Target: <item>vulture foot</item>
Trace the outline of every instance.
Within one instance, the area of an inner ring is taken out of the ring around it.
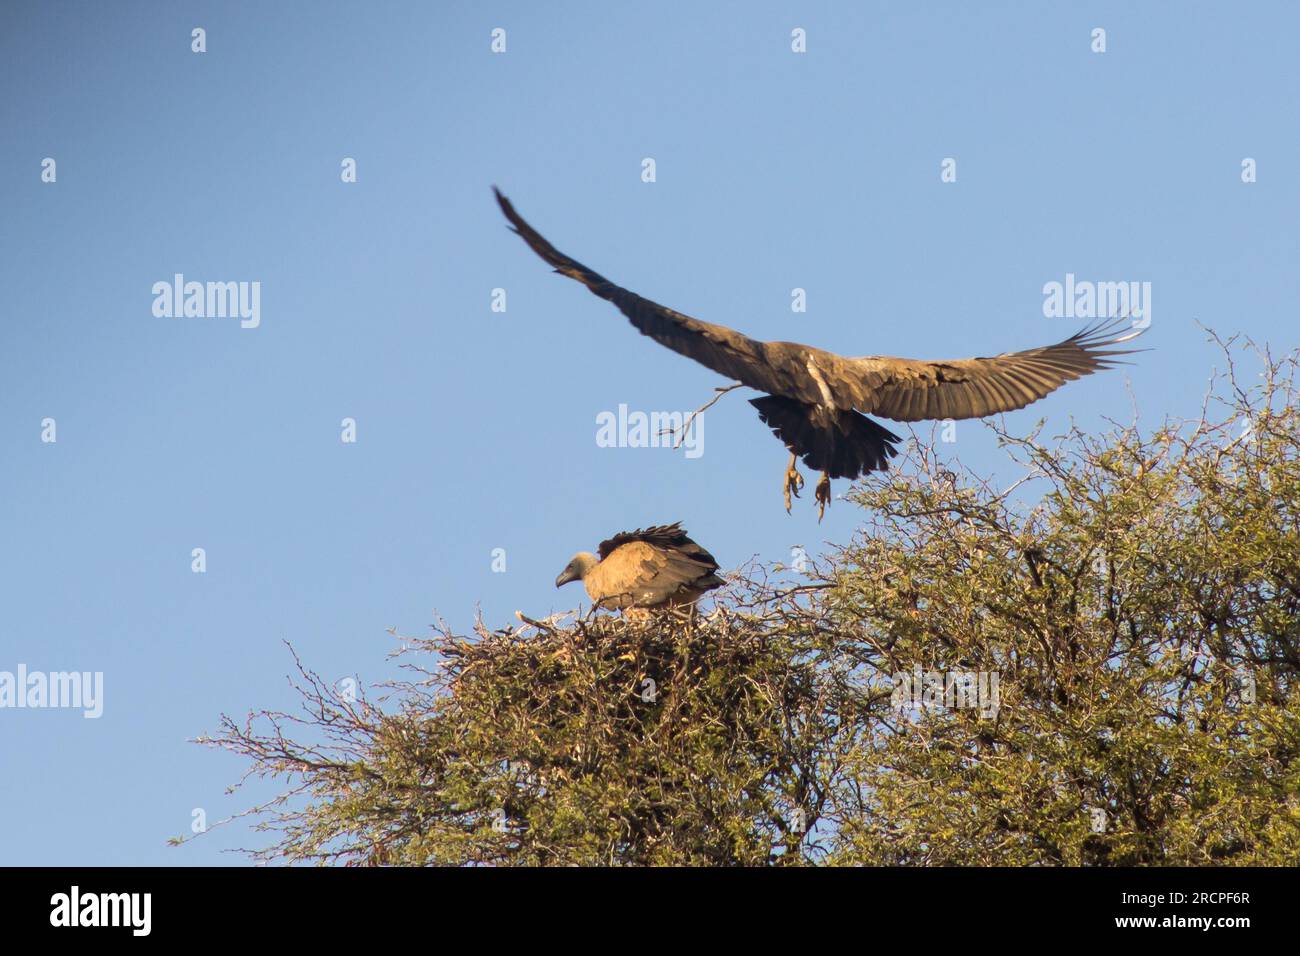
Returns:
[[[818,506],[819,512],[819,524],[824,516],[825,508],[831,503],[831,482],[828,474],[824,472],[815,489],[815,500]]]
[[[804,479],[797,469],[797,456],[792,453],[791,458],[783,479],[783,492],[785,508],[788,514],[792,511],[792,495],[799,498],[799,493],[804,484]]]

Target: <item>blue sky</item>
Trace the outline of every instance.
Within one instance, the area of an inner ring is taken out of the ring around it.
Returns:
[[[568,557],[620,529],[678,519],[728,567],[848,539],[861,515],[838,501],[818,526],[810,490],[789,517],[779,503],[785,453],[738,392],[708,412],[700,458],[661,448],[597,448],[595,416],[605,410],[693,410],[724,380],[636,334],[613,308],[551,272],[506,229],[489,191],[496,182],[560,249],[645,296],[762,338],[802,341],[845,353],[954,358],[1050,344],[1085,322],[1043,316],[1044,284],[1065,279],[1151,282],[1151,324],[1135,366],[1086,379],[1007,419],[1012,428],[1127,419],[1135,402],[1143,423],[1197,412],[1217,354],[1195,322],[1293,349],[1300,289],[1297,10],[1288,3],[560,3],[6,3],[0,10],[0,256],[5,292],[0,344],[0,670],[102,671],[105,711],[0,709],[0,863],[183,864],[242,862],[222,849],[259,842],[239,826],[169,849],[200,807],[213,822],[269,790],[225,796],[244,764],[188,742],[227,713],[292,706],[286,639],[325,677],[390,678],[388,627],[420,634],[438,614],[464,628],[479,608],[491,626],[575,605],[581,592],[552,587]],[[152,286],[178,273],[191,280],[260,282],[260,322],[154,316]],[[976,470],[1004,473],[1009,463],[979,423],[959,423],[953,454]],[[343,158],[357,160],[357,183],[340,181]],[[807,53],[791,52],[792,29],[806,29]],[[206,29],[206,53],[191,52],[192,28]],[[791,311],[791,289],[806,289],[807,312]],[[192,549],[206,549],[207,572],[191,572]],[[506,289],[507,312],[491,311],[492,289]],[[506,53],[491,52],[492,29],[506,30]],[[940,181],[944,159],[956,159],[957,182]],[[339,438],[346,417],[358,423],[355,444]],[[1242,183],[1243,159],[1256,160],[1257,182]],[[44,158],[56,160],[57,181],[42,182]],[[55,419],[57,442],[41,441],[44,419]],[[656,182],[641,181],[645,157],[656,160]],[[492,572],[494,548],[505,548],[506,572]],[[1091,50],[1096,27],[1106,29],[1106,52]]]

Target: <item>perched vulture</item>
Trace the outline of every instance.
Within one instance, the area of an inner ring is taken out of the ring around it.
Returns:
[[[900,437],[865,415],[871,414],[901,422],[976,418],[1018,409],[1042,398],[1069,381],[1117,363],[1115,357],[1135,350],[1107,348],[1135,338],[1142,329],[1115,336],[1124,319],[1104,320],[1057,344],[987,357],[932,361],[880,356],[846,357],[799,343],[758,341],[724,326],[698,320],[651,301],[617,285],[557,250],[519,215],[507,198],[494,188],[499,205],[515,232],[556,271],[582,283],[594,294],[615,304],[641,333],[719,373],[767,394],[751,400],[761,418],[792,453],[784,478],[785,505],[789,512],[791,492],[797,495],[804,482],[796,467],[797,458],[823,473],[815,492],[820,516],[830,500],[830,478],[855,478],[866,472],[886,469]]]
[[[705,593],[726,583],[714,573],[719,568],[712,555],[688,537],[678,523],[618,534],[599,544],[597,556],[585,551],[575,555],[556,579],[556,588],[580,579],[595,606],[628,612],[657,610],[693,604]]]

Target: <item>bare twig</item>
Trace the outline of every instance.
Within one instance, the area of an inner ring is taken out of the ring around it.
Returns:
[[[673,447],[675,449],[679,448],[689,432],[691,426],[697,417],[715,404],[727,393],[737,388],[744,387],[743,383],[738,382],[727,386],[719,386],[714,388],[715,394],[713,398],[690,414],[684,422],[680,434],[676,436]],[[659,434],[675,433],[676,429],[666,428],[660,430]]]

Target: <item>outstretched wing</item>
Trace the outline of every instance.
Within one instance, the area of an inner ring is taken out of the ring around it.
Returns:
[[[558,272],[582,283],[594,294],[616,305],[638,330],[663,345],[729,378],[763,391],[815,402],[821,400],[815,384],[790,351],[750,338],[727,327],[698,320],[651,301],[617,285],[556,249],[517,213],[508,199],[494,187],[494,192],[501,209],[513,228],[537,254]]]
[[[498,203],[514,229],[554,270],[584,284],[592,293],[615,304],[643,334],[725,376],[762,391],[811,405],[832,406],[901,421],[974,418],[1018,409],[1046,396],[1067,382],[1115,364],[1115,357],[1137,351],[1108,348],[1136,337],[1142,329],[1111,338],[1125,320],[1099,323],[1055,345],[995,356],[947,361],[927,361],[878,356],[848,358],[798,343],[757,341],[722,325],[704,322],[657,304],[615,284],[555,249],[515,211],[510,201],[494,188]]]
[[[833,391],[840,383],[845,391],[859,385],[863,377],[879,376],[870,407],[860,410],[898,421],[976,418],[1022,408],[1056,390],[1067,382],[1117,364],[1116,357],[1141,350],[1108,348],[1134,339],[1143,329],[1134,329],[1123,319],[1096,324],[1055,345],[993,356],[947,361],[928,361],[875,356],[849,360],[836,370],[849,380],[829,383]],[[1131,329],[1127,334],[1115,335],[1121,326]]]

